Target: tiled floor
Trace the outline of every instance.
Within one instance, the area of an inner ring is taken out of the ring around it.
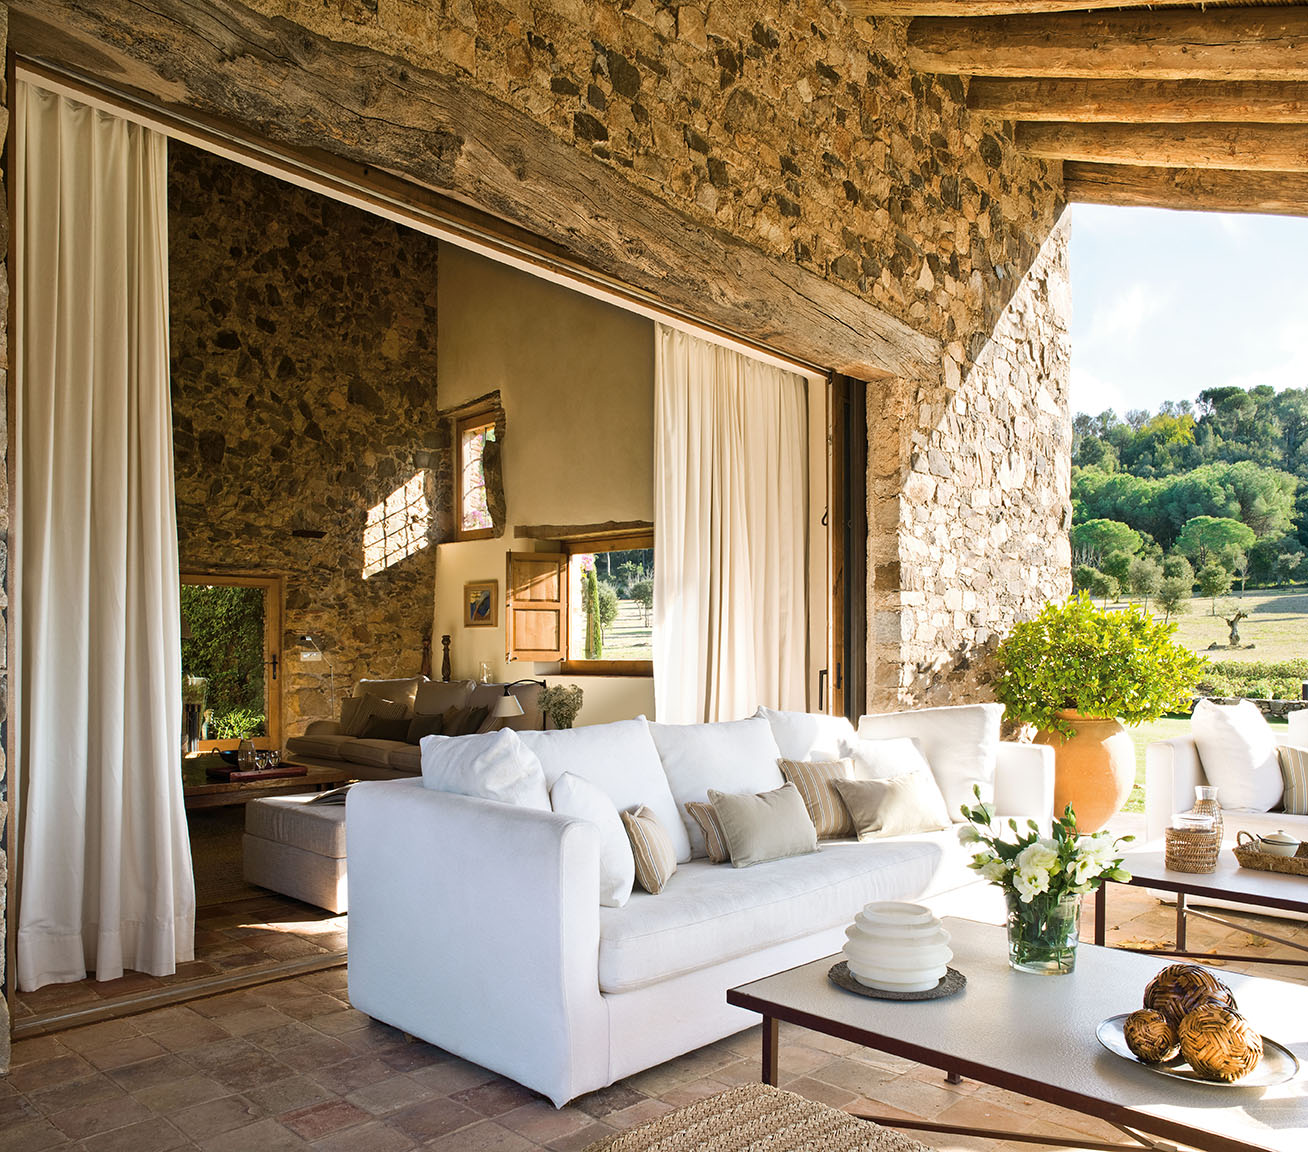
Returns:
[[[259,1152],[311,1148],[331,1152],[385,1152],[421,1147],[457,1152],[521,1152],[541,1148],[567,1152],[758,1074],[759,1035],[756,1028],[648,1071],[559,1109],[517,1085],[372,1021],[347,1005],[344,970],[338,969],[17,1043],[13,1073],[0,1081],[0,1152],[54,1148],[138,1152],[197,1147],[213,1152]],[[1115,1139],[1116,1132],[1097,1122],[970,1081],[951,1087],[938,1072],[803,1031],[783,1029],[782,1068],[784,1085],[817,1100],[895,1114],[1086,1138]],[[1110,908],[1114,939],[1159,940],[1170,937],[1174,914],[1141,891],[1117,890]],[[1279,955],[1281,946],[1253,947],[1247,934],[1205,925],[1191,928],[1193,946]],[[947,1152],[973,1148],[1015,1152],[1023,1145],[928,1135],[923,1141]],[[1308,941],[1308,924],[1276,922],[1274,931]],[[1260,970],[1288,979],[1296,969]]]

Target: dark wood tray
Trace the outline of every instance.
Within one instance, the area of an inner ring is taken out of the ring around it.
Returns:
[[[206,776],[212,779],[228,782],[239,782],[268,780],[303,776],[307,774],[307,768],[301,765],[287,764],[279,764],[278,766],[261,770],[257,769],[245,770],[224,765],[206,768]]]

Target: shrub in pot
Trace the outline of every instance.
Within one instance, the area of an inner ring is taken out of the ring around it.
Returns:
[[[1176,625],[1159,624],[1135,606],[1113,611],[1098,608],[1082,593],[1061,604],[1049,603],[1034,619],[1018,624],[996,652],[1001,672],[995,691],[1011,720],[1037,727],[1036,741],[1055,747],[1055,812],[1072,803],[1082,834],[1101,829],[1128,798],[1135,776],[1134,744],[1122,726],[1151,721],[1185,702],[1205,662],[1171,640]]]

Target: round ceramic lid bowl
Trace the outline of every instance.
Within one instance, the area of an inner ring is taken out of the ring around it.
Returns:
[[[882,901],[867,904],[856,916],[856,920],[883,927],[897,928],[929,926],[938,920],[929,909],[921,905],[907,902]]]
[[[1264,842],[1285,846],[1292,846],[1299,847],[1300,841],[1280,829],[1275,833],[1262,837]]]
[[[907,971],[948,964],[954,954],[947,945],[934,945],[922,948],[902,949],[854,938],[845,943],[844,953],[850,962]]]
[[[944,977],[947,971],[945,967],[915,974],[910,978],[900,974],[850,966],[850,972],[859,983],[882,991],[905,992],[920,992],[933,990]]]

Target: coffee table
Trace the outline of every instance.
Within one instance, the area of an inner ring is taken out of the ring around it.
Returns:
[[[202,758],[185,760],[182,767],[184,806],[186,810],[244,804],[250,800],[299,793],[323,791],[349,782],[355,778],[350,765],[344,764],[339,768],[309,767],[304,775],[240,781],[226,781],[209,778],[206,774]]]
[[[1261,928],[1190,907],[1187,897],[1198,896],[1247,905],[1253,910],[1286,911],[1308,914],[1308,877],[1242,868],[1229,848],[1222,848],[1214,873],[1192,874],[1166,869],[1162,846],[1147,847],[1125,854],[1122,866],[1132,874],[1128,884],[1176,894],[1176,945],[1173,951],[1150,950],[1152,955],[1195,956],[1187,950],[1187,917],[1194,916],[1257,936],[1308,953],[1303,944],[1264,932]],[[1299,965],[1308,964],[1308,959],[1261,957],[1253,953],[1231,954],[1199,953],[1199,959]],[[1108,889],[1112,881],[1105,881],[1096,893],[1094,942],[1100,946],[1106,943]]]
[[[1081,944],[1075,972],[1062,977],[1019,973],[1008,967],[1005,929],[951,918],[943,922],[952,937],[953,965],[968,978],[965,990],[952,998],[918,1002],[892,1002],[861,997],[836,987],[826,976],[837,955],[729,990],[727,1002],[763,1015],[763,1081],[776,1084],[779,1020],[850,1041],[1105,1120],[1137,1141],[1129,1145],[1077,1140],[1077,1148],[1159,1148],[1152,1136],[1213,1152],[1304,1152],[1308,1147],[1308,988],[1265,978],[1222,973],[1246,1016],[1263,1032],[1287,1046],[1306,1067],[1293,1081],[1263,1090],[1188,1083],[1167,1077],[1104,1050],[1094,1036],[1102,1019],[1138,1008],[1145,985],[1164,964],[1145,955]],[[867,1116],[886,1125],[1014,1139],[1014,1134]]]

